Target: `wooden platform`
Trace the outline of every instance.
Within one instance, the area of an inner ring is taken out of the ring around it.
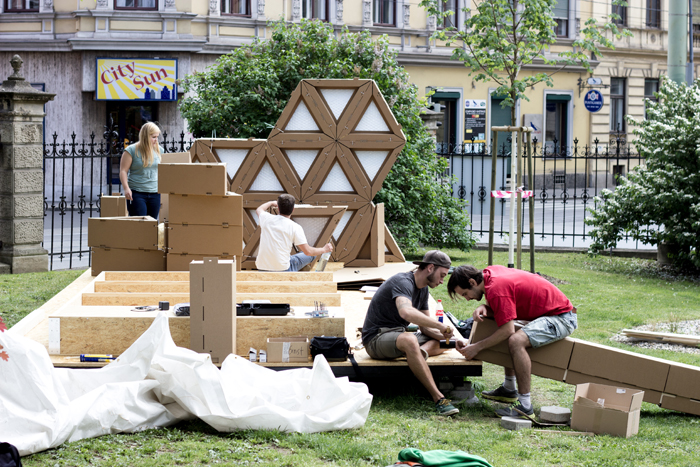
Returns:
[[[82,368],[102,367],[106,364],[97,362],[80,363],[78,353],[105,353],[120,354],[127,346],[124,342],[137,337],[148,327],[158,312],[132,312],[133,306],[83,306],[83,294],[118,293],[150,293],[157,292],[181,294],[189,289],[189,272],[105,272],[93,279],[88,270],[54,298],[16,324],[12,329],[41,343],[50,351],[49,326],[50,318],[60,318],[60,334],[59,349],[54,348],[51,357],[55,367]],[[331,308],[334,318],[306,318],[303,313],[309,308],[299,305],[293,306],[296,316],[262,318],[258,317],[238,317],[237,340],[239,348],[259,348],[259,342],[266,337],[298,335],[345,335],[352,344],[360,340],[356,330],[362,326],[369,302],[364,293],[355,291],[334,292],[339,297],[340,306]],[[237,288],[245,289],[259,286],[266,290],[271,286],[279,287],[287,293],[294,293],[294,286],[301,288],[302,294],[312,297],[329,292],[339,280],[377,278],[383,279],[403,270],[412,270],[411,264],[391,263],[382,268],[354,268],[322,273],[267,273],[255,271],[238,271],[237,276]],[[435,376],[481,376],[481,361],[469,362],[452,349],[442,355],[429,358],[428,364]],[[411,376],[405,359],[381,361],[369,358],[364,350],[356,351],[356,358],[366,378]],[[171,333],[176,344],[187,347],[189,339],[189,323],[187,317],[177,317],[173,315],[170,320]],[[350,361],[330,363],[336,375],[357,378]],[[259,365],[278,370],[313,366],[310,360],[307,364],[269,363]],[[313,285],[309,283],[309,274],[315,274]],[[431,297],[431,308],[435,304]]]

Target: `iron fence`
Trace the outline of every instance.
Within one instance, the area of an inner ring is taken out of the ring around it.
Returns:
[[[49,270],[87,267],[90,263],[90,250],[87,244],[87,218],[100,216],[100,195],[122,191],[118,175],[118,167],[124,144],[113,131],[106,131],[101,140],[97,140],[94,132],[87,141],[77,141],[75,133],[71,135],[70,140],[59,142],[57,133],[52,134],[52,142],[44,144],[44,247],[49,253]],[[180,139],[168,139],[167,133],[163,131],[161,144],[165,152],[187,152],[194,141],[185,139],[185,133],[180,133]]]
[[[523,185],[526,190],[534,190],[535,246],[586,248],[591,242],[590,233],[591,227],[586,225],[585,219],[590,216],[589,208],[596,209],[598,202],[595,197],[604,189],[614,190],[619,177],[627,175],[634,167],[644,164],[644,160],[626,141],[623,135],[615,135],[609,144],[601,144],[597,139],[591,146],[579,144],[578,138],[570,148],[555,141],[542,145],[535,140],[532,145],[534,182],[531,188],[527,177],[523,177]],[[491,187],[492,162],[491,148],[483,144],[469,142],[455,146],[437,145],[437,155],[449,159],[449,167],[444,180],[452,185],[453,196],[465,200],[472,224],[472,231],[479,242],[488,242],[490,203],[490,191],[510,189],[510,138],[497,149],[497,187]],[[496,241],[506,241],[509,228],[508,208],[507,199],[501,198],[496,201],[495,224]],[[523,213],[520,231],[525,245],[529,245],[529,203],[523,199]],[[618,248],[644,249],[652,247],[626,237],[618,244]]]

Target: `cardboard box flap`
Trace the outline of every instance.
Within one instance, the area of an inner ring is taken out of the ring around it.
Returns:
[[[610,386],[592,383],[585,383],[577,386],[575,396],[575,401],[587,405],[589,404],[584,401],[590,401],[595,405],[609,409],[619,410],[629,412],[640,409],[644,394],[644,391],[627,388]]]

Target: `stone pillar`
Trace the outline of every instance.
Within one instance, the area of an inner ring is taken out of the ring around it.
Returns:
[[[424,108],[421,112],[420,116],[424,124],[429,131],[434,140],[436,139],[437,133],[438,128],[442,123],[444,116],[443,112],[437,112],[430,109]]]
[[[43,129],[44,105],[56,95],[35,90],[21,75],[22,59],[16,54],[11,61],[14,72],[0,87],[0,263],[9,267],[11,273],[48,271],[48,254],[41,244],[43,240]]]

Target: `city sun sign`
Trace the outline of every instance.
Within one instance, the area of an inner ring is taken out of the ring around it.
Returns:
[[[177,59],[159,59],[97,58],[96,69],[96,100],[132,100],[173,101],[177,100]]]

